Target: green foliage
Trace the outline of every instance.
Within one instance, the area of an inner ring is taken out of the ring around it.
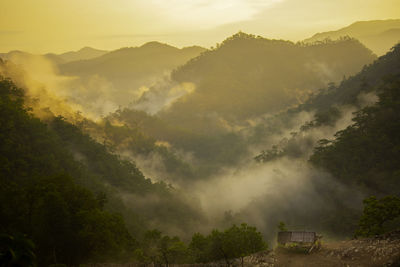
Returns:
[[[125,125],[120,127],[124,127],[127,131],[125,136],[120,136],[121,139],[109,138],[111,146],[114,146],[116,151],[129,151],[134,155],[138,155],[148,157],[150,161],[154,158],[161,159],[162,165],[157,171],[165,172],[167,177],[177,183],[206,177],[220,169],[222,165],[236,165],[242,157],[248,153],[246,146],[245,138],[238,133],[224,131],[217,131],[212,134],[207,134],[188,128],[183,128],[180,122],[171,122],[157,116],[148,114],[144,112],[125,108],[127,109],[118,110],[107,117],[108,121]],[[137,135],[147,136],[147,140],[153,140],[153,146],[146,146],[148,150],[140,150],[147,143],[138,141],[135,143],[129,141]],[[196,164],[191,163],[190,161],[179,155],[178,151],[184,151],[196,160]],[[161,140],[167,143],[166,145],[158,144],[154,140]],[[207,123],[205,129],[213,127]]]
[[[115,186],[123,186],[133,192],[139,192],[143,193],[151,191],[152,185],[150,179],[146,179],[133,162],[122,160],[118,156],[108,152],[107,147],[94,141],[89,135],[83,134],[81,130],[76,126],[68,122],[62,117],[55,117],[49,124],[52,130],[60,137],[60,141],[64,147],[69,148],[72,153],[76,154],[75,158],[79,159],[83,164],[87,166],[89,172],[101,178],[102,180]]]
[[[365,65],[361,72],[354,76],[348,78],[344,78],[339,85],[331,83],[325,88],[316,93],[311,94],[308,100],[294,108],[278,114],[266,121],[265,125],[258,125],[253,131],[252,136],[253,142],[259,143],[265,140],[272,136],[282,134],[285,129],[293,129],[293,124],[291,121],[303,112],[315,112],[314,119],[301,126],[297,132],[293,132],[289,138],[284,138],[270,148],[262,151],[254,159],[259,162],[267,162],[284,156],[291,157],[302,157],[310,152],[316,144],[312,137],[312,130],[317,129],[319,127],[334,126],[338,119],[343,116],[340,107],[353,106],[360,107],[360,97],[371,95],[380,91],[385,82],[384,78],[391,75],[395,77],[399,75],[398,70],[400,67],[400,45],[397,45],[386,55],[379,58],[372,65]],[[327,145],[325,141],[322,141],[321,146]]]
[[[181,193],[162,182],[152,182],[149,178],[145,178],[134,162],[122,158],[118,155],[110,152],[109,146],[97,142],[87,134],[83,134],[80,128],[93,127],[89,122],[84,122],[73,125],[61,117],[57,117],[48,123],[52,131],[60,138],[59,143],[74,155],[74,159],[78,160],[81,165],[78,172],[74,166],[77,162],[71,163],[72,167],[68,168],[69,173],[74,172],[74,177],[83,176],[78,182],[96,192],[105,192],[109,201],[104,207],[120,212],[124,217],[129,230],[136,235],[142,234],[145,230],[147,221],[151,221],[163,230],[170,226],[177,227],[187,230],[191,223],[196,220],[201,220],[199,212],[184,201]],[[151,138],[145,137],[138,130],[136,135],[134,130],[130,131],[130,127],[116,126],[106,122],[103,129],[108,137],[107,142],[113,144],[114,148],[124,152],[129,151],[143,156],[151,150],[163,155],[169,169],[174,169],[184,175],[187,166],[174,157],[172,153],[154,145],[150,148]],[[121,203],[120,191],[126,195],[125,203]],[[109,185],[105,187],[101,183]],[[137,199],[144,199],[138,202]]]
[[[163,263],[167,266],[170,264],[186,263],[190,261],[190,259],[186,245],[177,237],[170,237],[166,235],[161,235],[163,234],[159,231],[155,229],[154,230],[150,230],[145,233],[143,240],[141,243],[141,248],[135,250],[134,255],[136,260],[142,263],[151,263],[155,265]]]
[[[210,258],[211,253],[210,246],[210,241],[209,237],[205,237],[205,236],[199,233],[195,233],[192,237],[191,241],[189,245],[189,250],[190,250],[195,262],[202,263],[208,262],[212,260],[211,256]]]
[[[284,151],[279,150],[278,147],[279,146],[273,145],[271,149],[261,151],[261,153],[255,157],[253,158],[258,162],[267,162],[275,159],[279,157],[283,152]]]
[[[23,231],[30,235],[36,246],[36,253],[40,265],[60,262],[72,264],[93,260],[100,260],[117,259],[131,247],[134,243],[126,229],[121,217],[102,210],[91,192],[74,184],[71,178],[67,176],[53,176],[55,177],[37,178],[32,185],[21,185],[13,189],[14,197],[6,202],[9,207],[5,210],[2,225],[9,232]],[[15,216],[12,210],[16,210],[19,216]]]
[[[73,61],[59,66],[61,74],[80,77],[86,89],[79,92],[79,99],[73,99],[83,105],[87,105],[87,103],[94,103],[100,99],[104,99],[115,104],[115,106],[121,105],[126,106],[132,103],[135,99],[132,93],[132,88],[139,88],[143,86],[149,86],[154,83],[155,77],[162,78],[165,76],[165,72],[185,63],[190,59],[198,55],[206,49],[199,47],[188,47],[180,49],[169,45],[155,42],[151,42],[139,47],[127,47],[112,51],[102,56],[86,60]]]
[[[277,225],[279,231],[282,232],[288,231],[288,230],[285,223],[282,221],[280,221],[278,225],[278,227]]]
[[[385,233],[385,224],[391,221],[400,217],[400,198],[395,196],[388,196],[378,199],[374,196],[372,196],[363,200],[364,204],[364,209],[363,214],[359,222],[359,226],[355,233],[356,236],[365,237],[373,236],[378,235]]]
[[[379,100],[376,105],[364,108],[357,113],[353,120],[354,124],[343,130],[336,133],[334,140],[321,140],[315,149],[314,154],[310,157],[310,161],[316,165],[324,168],[333,174],[337,178],[346,183],[356,184],[364,187],[374,193],[387,194],[397,194],[400,189],[398,181],[400,170],[400,89],[400,74],[386,77],[382,86],[380,89]]]
[[[262,235],[255,228],[243,223],[239,226],[234,225],[223,232],[217,230],[213,230],[210,235],[206,237],[198,233],[193,235],[192,240],[189,246],[195,261],[201,263],[213,261],[224,260],[229,265],[231,259],[237,258],[241,258],[243,264],[243,257],[259,251],[267,249],[267,245],[263,240]]]
[[[226,252],[228,258],[241,258],[243,264],[243,257],[247,256],[253,253],[266,249],[267,247],[262,238],[261,233],[257,232],[256,228],[249,226],[246,224],[241,224],[240,227],[234,225],[228,229],[224,233],[224,243],[222,247]]]
[[[135,250],[136,243],[128,232],[121,216],[108,211],[121,211],[135,234],[145,227],[145,222],[125,207],[116,192],[118,188],[133,196],[145,198],[149,193],[153,199],[161,199],[148,205],[131,204],[144,218],[159,218],[166,222],[177,221],[180,217],[182,225],[195,218],[191,210],[163,183],[154,184],[144,176],[134,164],[108,152],[107,148],[82,133],[78,127],[71,124],[61,117],[54,118],[46,124],[33,116],[24,106],[24,93],[9,80],[2,79],[0,83],[0,198],[0,231],[13,234],[19,232],[25,234],[34,242],[37,261],[40,266],[55,263],[75,264],[87,262],[112,260],[117,261]]]
[[[34,252],[35,248],[34,243],[29,239],[25,236],[21,234],[17,234],[13,236],[6,234],[0,234],[0,263],[2,267],[19,267],[17,266],[26,267],[32,267],[36,266],[36,256]]]
[[[179,122],[187,128],[194,129],[198,131],[212,133],[217,129],[215,121],[220,121],[220,128],[226,126],[221,124],[221,120],[235,125],[238,121],[249,119],[262,114],[277,112],[286,109],[292,105],[300,103],[306,99],[309,93],[323,87],[328,79],[338,83],[344,75],[352,75],[361,69],[363,65],[371,63],[376,57],[366,48],[355,39],[344,39],[336,41],[328,41],[313,45],[295,44],[289,41],[277,40],[270,40],[239,32],[226,40],[214,50],[207,51],[175,70],[171,75],[174,80],[180,82],[192,82],[196,84],[196,91],[176,102],[160,116],[166,120],[174,122]]]
[[[284,250],[287,254],[287,252],[298,254],[309,254],[310,246],[306,246],[298,243],[288,243],[283,246],[282,244],[279,248],[280,250]]]
[[[165,264],[167,265],[171,263],[184,263],[189,261],[189,257],[187,248],[185,244],[177,237],[172,238],[168,236],[164,236],[161,240],[160,250]]]
[[[344,116],[339,108],[348,105],[360,107],[360,96],[382,91],[386,84],[389,76],[397,77],[400,66],[400,45],[396,45],[391,52],[375,61],[373,64],[364,66],[361,72],[354,76],[344,80],[337,86],[331,83],[325,89],[321,89],[318,93],[313,95],[303,104],[277,115],[272,119],[267,122],[266,126],[256,128],[253,134],[254,140],[266,140],[273,134],[281,134],[284,129],[290,129],[290,119],[304,111],[315,112],[314,119],[301,126],[297,132],[292,133],[290,138],[284,138],[270,148],[262,151],[254,159],[259,162],[267,162],[283,156],[296,157],[307,155],[315,145],[315,141],[311,138],[313,129],[326,126],[334,126],[338,119]],[[322,147],[327,145],[328,140],[322,140],[318,146]],[[275,130],[279,128],[281,132]]]
[[[339,86],[332,86],[321,90],[308,99],[305,103],[298,107],[302,110],[317,110],[317,113],[324,113],[336,105],[345,105],[349,104],[353,105],[357,105],[357,101],[360,93],[367,93],[376,91],[382,84],[382,79],[389,75],[398,75],[398,69],[400,65],[400,44],[396,44],[390,52],[374,61],[373,64],[365,65],[357,75],[342,80]]]

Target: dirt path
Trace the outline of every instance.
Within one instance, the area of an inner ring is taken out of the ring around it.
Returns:
[[[355,267],[374,267],[393,266],[400,267],[400,239],[394,238],[379,238],[375,239],[351,240],[348,241],[336,242],[323,244],[322,248],[320,250],[310,254],[295,252],[285,249],[280,248],[275,250],[272,255],[275,259],[274,265],[270,265],[268,266],[281,267],[311,267],[315,266],[332,267],[336,266]]]

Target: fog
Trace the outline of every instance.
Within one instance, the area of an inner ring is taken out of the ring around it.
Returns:
[[[290,129],[285,130],[286,134],[271,137],[267,142],[258,146],[259,152],[261,147],[276,144],[288,152],[282,156],[264,163],[258,163],[253,160],[244,160],[241,165],[226,169],[221,174],[214,176],[210,179],[187,185],[187,190],[199,199],[202,208],[211,222],[216,222],[209,228],[216,227],[235,222],[245,221],[256,226],[271,239],[271,229],[276,231],[279,220],[286,222],[290,229],[307,230],[321,230],[318,220],[328,211],[333,212],[338,207],[335,199],[340,199],[340,204],[350,209],[360,210],[364,195],[360,191],[341,184],[329,174],[312,166],[308,160],[318,140],[325,139],[332,139],[337,131],[343,130],[352,123],[353,112],[356,111],[356,107],[341,107],[341,118],[332,126],[326,126],[313,128],[306,131],[300,131],[300,124]],[[295,117],[299,122],[303,123],[313,117],[313,113],[302,112]],[[335,200],[327,196],[328,191],[334,192]],[[231,220],[226,218],[227,213],[232,215]],[[334,237],[334,233],[330,232],[327,236]],[[369,98],[374,99],[372,93]],[[253,146],[252,150],[257,151]]]
[[[8,58],[7,66],[1,70],[4,76],[9,77],[20,86],[26,89],[27,96],[35,103],[31,103],[35,114],[41,116],[46,116],[44,110],[49,109],[54,115],[69,118],[76,117],[76,113],[82,114],[85,117],[97,121],[103,117],[115,111],[125,103],[127,106],[153,114],[163,109],[167,108],[177,99],[194,91],[196,86],[192,83],[180,83],[173,82],[166,76],[154,77],[153,81],[126,92],[121,92],[113,84],[105,78],[96,74],[85,78],[60,74],[58,66],[52,61],[44,56],[21,53],[13,53]],[[115,95],[122,95],[126,102],[119,102]]]
[[[378,99],[374,93],[359,94],[357,106],[338,106],[340,117],[331,125],[323,125],[302,129],[302,127],[315,119],[316,111],[300,111],[289,114],[286,110],[297,105],[293,104],[278,112],[268,112],[261,115],[254,115],[243,120],[231,118],[212,110],[201,114],[191,114],[190,125],[209,125],[205,131],[207,135],[232,134],[243,140],[243,153],[235,156],[235,164],[221,164],[211,172],[200,173],[197,178],[177,179],[174,172],[169,171],[164,156],[155,150],[147,153],[136,153],[130,148],[128,140],[132,138],[117,140],[119,144],[111,144],[109,151],[134,162],[144,174],[154,182],[164,182],[173,188],[177,203],[183,203],[200,214],[198,218],[191,218],[183,223],[164,222],[162,217],[155,211],[163,200],[159,195],[141,195],[124,192],[123,188],[117,189],[119,196],[129,209],[152,214],[148,219],[149,227],[156,227],[166,232],[188,238],[195,231],[207,232],[214,228],[221,228],[233,223],[247,222],[258,227],[270,241],[278,221],[285,221],[290,228],[325,229],[315,221],[328,211],[333,212],[340,207],[359,210],[365,196],[361,193],[341,184],[329,174],[312,166],[308,161],[317,142],[322,139],[332,139],[337,131],[343,130],[352,123],[353,113],[360,107],[373,104]],[[169,109],[186,103],[186,99],[196,93],[197,85],[193,82],[179,82],[171,78],[168,72],[152,78],[152,82],[127,91],[122,91],[106,78],[99,75],[90,75],[86,77],[70,76],[60,73],[57,65],[45,57],[20,54],[11,58],[7,66],[2,71],[5,76],[9,76],[25,89],[34,114],[44,119],[52,115],[65,117],[72,122],[86,118],[96,122],[100,130],[104,125],[106,116],[124,108],[144,111],[149,115],[172,121],[168,116]],[[186,149],[166,140],[155,139],[154,147],[163,147],[180,161],[197,171],[198,164],[203,164],[207,169],[207,158],[200,158],[190,147]],[[309,69],[327,83],[338,74],[326,64],[315,61],[304,66]],[[277,157],[264,163],[255,162],[254,158],[262,151],[275,146],[279,152]],[[302,103],[311,91],[295,89],[299,92],[286,91],[297,95],[298,103]],[[254,137],[255,130],[261,126],[271,128],[254,142],[249,141]],[[124,127],[128,125],[126,121],[115,119],[110,121],[114,127]],[[74,152],[75,159],[84,163],[85,159],[78,152]],[[89,132],[97,141],[103,138],[100,133]],[[138,122],[136,131],[146,130]],[[224,98],[219,100],[222,105],[226,105]],[[190,112],[190,104],[183,112]],[[335,203],[336,199],[341,199],[340,205]],[[125,98],[123,103],[119,102],[118,98]],[[180,127],[179,119],[174,126]],[[193,143],[193,147],[200,145]]]

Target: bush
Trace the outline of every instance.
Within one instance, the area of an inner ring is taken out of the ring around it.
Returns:
[[[367,237],[381,234],[385,233],[385,224],[389,223],[394,220],[400,217],[400,198],[393,196],[387,196],[381,199],[377,199],[374,195],[362,201],[364,202],[364,209],[363,214],[359,222],[359,226],[356,231],[355,235],[361,237]]]

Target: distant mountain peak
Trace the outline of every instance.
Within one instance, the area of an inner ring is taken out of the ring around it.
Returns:
[[[176,47],[169,45],[165,43],[163,43],[156,41],[151,41],[146,43],[139,47],[142,48],[172,48],[177,49]]]
[[[78,52],[88,52],[95,51],[99,51],[101,50],[97,49],[87,46],[84,47],[77,51]]]
[[[194,45],[195,46],[190,46],[181,48],[182,51],[196,51],[201,53],[202,52],[207,51],[207,49],[203,47]]]
[[[29,53],[19,50],[12,50],[7,53],[9,54],[29,54]]]
[[[85,60],[94,58],[99,57],[107,53],[108,53],[108,51],[96,49],[91,47],[86,46],[77,51],[71,51],[58,55],[64,62],[68,62],[80,60]]]
[[[399,23],[400,21],[400,19],[389,19],[385,20],[367,20],[355,21],[354,23],[350,24],[350,26],[360,24],[378,24],[395,23]]]
[[[269,39],[258,35],[250,34],[240,31],[227,38],[219,44],[218,43],[216,49],[227,47],[235,47],[239,49],[245,44],[258,46],[259,44],[282,45],[294,45],[294,43],[290,41],[278,39]]]
[[[359,40],[378,55],[382,55],[389,51],[391,47],[400,41],[400,19],[390,19],[386,20],[357,21],[343,28],[336,30],[318,33],[314,35],[310,38],[304,40],[304,42],[312,42],[319,41],[323,40],[327,38],[333,39],[337,39],[343,36],[350,36]]]

